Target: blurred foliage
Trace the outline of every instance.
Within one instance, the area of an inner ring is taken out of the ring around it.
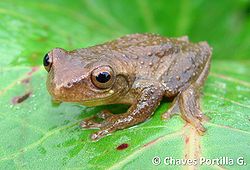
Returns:
[[[140,32],[149,32],[158,33],[165,36],[178,37],[176,36],[188,35],[192,41],[208,41],[214,49],[214,59],[248,59],[250,52],[250,2],[245,0],[222,0],[218,1],[214,0],[209,1],[203,0],[178,0],[160,1],[140,0],[136,1],[132,0],[107,0],[103,1],[90,0],[86,1],[82,0],[76,0],[72,1],[64,0],[29,0],[25,1],[15,0],[1,0],[0,5],[0,50],[2,61],[0,65],[40,65],[42,56],[48,51],[55,47],[61,47],[69,50],[77,48],[81,48],[99,43],[116,38],[125,34]]]
[[[232,169],[250,169],[249,145],[250,121],[250,80],[249,75],[250,69],[250,2],[246,0],[167,0],[157,0],[153,1],[147,0],[54,0],[0,0],[0,106],[0,129],[1,133],[0,146],[0,169],[133,169],[137,168],[146,169],[156,168],[151,162],[153,156],[181,158],[195,159],[201,156],[208,158],[217,158],[225,156],[235,159],[242,155],[249,164],[245,166],[210,166],[202,165],[202,169],[219,169],[223,168]],[[202,103],[204,113],[210,117],[210,121],[205,123],[208,132],[203,136],[199,136],[191,126],[186,124],[177,116],[165,122],[160,119],[161,114],[167,110],[169,103],[163,102],[150,120],[135,127],[119,131],[97,142],[91,142],[88,136],[96,130],[83,130],[79,128],[79,123],[82,119],[98,113],[101,109],[109,109],[115,113],[125,112],[127,107],[118,105],[104,106],[89,108],[72,103],[52,104],[45,86],[47,72],[41,67],[43,55],[53,48],[60,47],[70,50],[90,46],[110,40],[126,34],[146,32],[157,33],[165,36],[174,37],[188,35],[193,42],[207,41],[214,49],[212,68],[204,88]],[[183,166],[167,166],[163,165],[157,167],[161,169],[170,168],[177,169],[188,168]],[[129,146],[123,150],[117,150],[118,146],[125,143]]]

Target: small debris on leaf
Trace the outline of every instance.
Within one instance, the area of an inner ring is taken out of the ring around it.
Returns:
[[[17,96],[12,99],[12,104],[16,105],[17,104],[21,103],[27,99],[29,96],[30,98],[31,92],[28,92],[26,93],[25,94],[21,96]]]
[[[128,148],[129,145],[126,143],[124,143],[122,144],[116,147],[118,148],[115,149],[119,150],[123,150],[127,148]]]

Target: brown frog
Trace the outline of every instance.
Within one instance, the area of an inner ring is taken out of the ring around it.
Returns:
[[[48,72],[47,87],[49,92],[55,100],[66,102],[75,102],[80,103],[86,106],[94,106],[110,104],[127,104],[131,105],[127,112],[122,114],[113,114],[108,111],[103,111],[96,116],[103,119],[101,123],[96,122],[90,118],[82,121],[81,126],[85,128],[100,128],[100,130],[90,136],[92,140],[96,140],[117,130],[126,128],[137,124],[150,118],[164,96],[170,98],[174,99],[168,111],[162,115],[162,119],[169,119],[172,114],[181,113],[181,117],[186,121],[192,124],[201,135],[205,130],[201,122],[205,118],[200,107],[200,90],[204,83],[209,71],[211,56],[211,49],[206,42],[191,43],[186,36],[178,38],[168,38],[153,34],[131,34],[103,44],[71,51],[66,51],[57,47],[44,56],[44,66]]]

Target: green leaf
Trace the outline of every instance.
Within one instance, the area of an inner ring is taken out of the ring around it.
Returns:
[[[163,165],[164,157],[172,157],[176,159],[197,159],[201,157],[210,158],[228,157],[234,160],[234,165],[200,165],[200,169],[250,169],[250,80],[249,76],[250,68],[249,56],[250,52],[250,32],[249,1],[226,1],[182,0],[172,1],[126,0],[122,1],[80,0],[71,1],[61,0],[29,0],[25,1],[13,0],[1,0],[0,5],[0,110],[0,129],[1,133],[0,148],[0,169],[127,169],[181,169],[189,167],[194,170],[194,166]],[[202,105],[204,112],[211,120],[204,123],[207,130],[204,136],[198,136],[193,127],[183,121],[178,115],[167,121],[162,121],[160,117],[169,108],[169,104],[164,100],[150,120],[131,128],[118,131],[96,142],[91,142],[88,136],[96,130],[82,130],[79,126],[80,120],[93,115],[104,109],[108,109],[115,113],[121,113],[127,110],[127,106],[121,105],[113,105],[88,108],[74,103],[53,104],[45,86],[47,72],[41,67],[43,55],[53,48],[60,47],[70,50],[85,47],[103,42],[127,34],[137,32],[150,32],[159,33],[166,36],[177,36],[188,35],[193,42],[206,40],[214,49],[212,68],[203,90]],[[236,159],[243,156],[247,165],[241,166],[236,164]],[[158,155],[161,159],[161,165],[152,165],[152,159]]]
[[[250,54],[249,46],[250,42],[250,32],[249,1],[242,1],[234,0],[230,1],[224,0],[220,1],[186,0],[169,1],[167,2],[158,0],[157,3],[153,3],[149,0],[144,1],[140,0],[136,1],[132,0],[117,1],[109,0],[104,1],[98,0],[76,0],[72,3],[71,1],[63,0],[50,1],[48,0],[29,0],[25,1],[15,0],[1,0],[0,5],[0,44],[1,42],[0,50],[1,56],[4,60],[0,61],[0,66],[13,65],[40,65],[42,56],[48,51],[55,47],[61,47],[69,50],[89,46],[109,40],[125,34],[139,32],[150,32],[159,33],[166,36],[177,36],[188,35],[192,41],[208,41],[214,49],[214,58],[223,59],[248,59]]]
[[[205,123],[208,132],[203,136],[198,136],[193,127],[184,123],[180,117],[176,116],[165,122],[161,120],[160,116],[167,110],[169,103],[163,102],[149,121],[128,129],[118,131],[109,136],[102,139],[97,142],[91,142],[88,136],[96,130],[83,130],[79,127],[79,123],[82,119],[98,113],[101,109],[109,109],[115,113],[120,113],[126,110],[127,106],[116,105],[88,108],[76,104],[64,103],[58,105],[54,105],[49,101],[50,97],[45,89],[46,73],[43,68],[39,67],[32,68],[20,66],[9,68],[8,67],[0,69],[1,75],[0,103],[1,107],[0,117],[1,123],[0,167],[9,169],[16,168],[38,169],[63,168],[80,168],[98,169],[109,168],[114,169],[118,168],[131,169],[144,165],[148,170],[156,167],[150,162],[154,156],[158,156],[162,159],[167,156],[180,159],[183,158],[196,159],[199,157],[211,158],[228,157],[235,160],[242,155],[246,161],[250,161],[249,148],[250,150],[250,83],[249,79],[250,63],[215,61],[213,64],[212,70],[204,88],[203,101],[203,110],[206,115],[210,117],[210,121]],[[15,103],[17,96],[22,96],[27,93],[32,93],[27,99],[19,103]],[[117,147],[122,144],[128,144],[128,147],[123,150],[117,150]],[[217,169],[220,167],[213,164],[213,166],[201,166]],[[241,166],[224,166],[229,169]],[[249,169],[249,164],[241,168]],[[160,165],[159,167],[163,168],[167,165]],[[230,64],[234,69],[228,68]],[[176,168],[181,166],[169,166]]]

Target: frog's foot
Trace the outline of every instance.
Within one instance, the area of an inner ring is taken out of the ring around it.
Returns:
[[[200,93],[199,92],[199,87],[198,89],[195,85],[191,85],[189,88],[177,95],[172,104],[169,110],[165,113],[162,116],[163,119],[168,119],[174,114],[181,113],[181,117],[186,121],[193,125],[196,129],[199,134],[203,134],[204,133],[206,129],[203,126],[201,122],[203,121],[207,121],[209,120],[202,112],[200,108],[199,97]]]
[[[133,112],[129,112],[121,114],[109,116],[108,118],[104,120],[101,124],[100,130],[96,132],[91,135],[91,139],[95,141],[110,134],[115,131],[127,128],[144,121],[148,119],[150,115],[151,114],[145,114],[147,115],[142,114],[137,115],[136,113],[134,116]]]
[[[200,93],[199,92],[199,88],[196,87],[192,85],[191,86],[180,94],[179,102],[179,108],[181,113],[181,117],[188,122],[193,125],[196,129],[198,133],[202,135],[206,130],[202,124],[201,122],[204,120],[208,120],[207,119],[200,109],[199,97]]]
[[[110,116],[110,115],[101,123],[100,130],[92,134],[91,137],[92,140],[98,140],[103,137],[108,135],[113,132],[119,129],[123,129],[121,125],[124,119],[123,120],[122,115],[114,115]]]
[[[96,115],[86,119],[81,122],[80,125],[83,128],[88,129],[92,129],[101,128],[103,124],[96,121],[96,119],[106,119],[111,116],[113,115],[110,111],[106,110],[104,110],[100,112]]]
[[[162,89],[152,85],[153,86],[149,86],[141,91],[140,97],[136,103],[133,103],[126,113],[115,115],[111,115],[108,113],[100,114],[105,120],[101,123],[100,130],[91,135],[91,139],[93,140],[97,140],[117,130],[123,129],[137,124],[141,122],[143,122],[149,118],[160,103],[161,100],[163,95],[164,95],[164,91]]]
[[[113,116],[113,115],[110,111],[106,110],[104,110],[100,112],[97,114],[97,117],[102,119],[106,119],[111,116]]]
[[[165,120],[169,119],[174,115],[180,113],[179,104],[179,95],[177,95],[171,105],[167,112],[162,115],[162,119]]]
[[[143,115],[142,116],[143,117],[138,117],[138,115],[134,115],[128,112],[126,113],[116,115],[108,116],[102,123],[101,121],[100,130],[91,135],[91,139],[95,141],[110,134],[115,131],[129,127],[141,122],[145,121],[150,115],[151,114]],[[139,115],[140,116],[142,115]]]
[[[197,109],[197,112],[195,116],[197,118],[201,121],[209,121],[210,120],[209,117],[208,117],[205,115],[204,114],[200,109]]]
[[[97,117],[93,116],[92,117],[85,119],[82,121],[81,120],[80,127],[87,129],[94,129],[102,127],[101,126],[101,124],[93,120]]]

